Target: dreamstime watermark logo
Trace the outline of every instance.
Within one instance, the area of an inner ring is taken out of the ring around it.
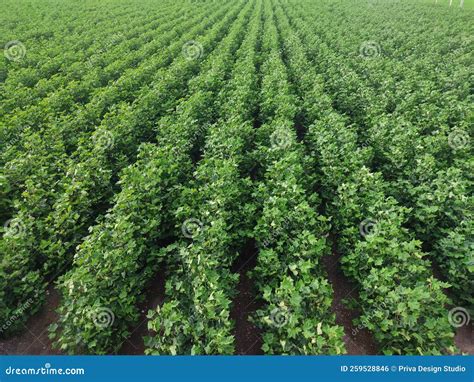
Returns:
[[[17,62],[24,58],[26,54],[26,48],[23,43],[17,40],[15,40],[7,43],[4,48],[4,54],[7,59],[14,62]]]
[[[85,375],[85,368],[65,368],[67,369],[59,368],[53,368],[50,363],[46,363],[43,367],[36,368],[36,367],[21,368],[9,366],[9,367],[5,369],[5,374],[8,375],[23,375],[21,376],[28,375]]]
[[[365,237],[369,235],[376,234],[378,231],[378,222],[372,219],[365,219],[360,223],[359,227],[359,231],[361,235],[361,236]]]
[[[100,307],[90,312],[90,316],[93,322],[98,328],[103,329],[112,326],[115,320],[115,316],[112,310],[108,308],[104,307]]]
[[[361,44],[361,45],[359,49],[360,56],[364,58],[375,58],[380,56],[381,54],[381,48],[379,44],[377,42],[373,41],[366,41]]]
[[[95,145],[103,149],[108,149],[113,147],[114,145],[114,140],[115,142],[114,136],[112,132],[108,130],[98,130],[93,134],[92,139]]]
[[[24,312],[30,308],[34,302],[34,299],[30,297],[30,298],[17,309],[14,314],[5,321],[0,328],[0,334],[6,331],[19,319],[23,316]]]
[[[467,132],[463,130],[458,129],[451,132],[448,137],[448,143],[451,148],[455,150],[457,150],[467,148],[470,143],[470,138]]]
[[[284,149],[288,148],[291,144],[293,138],[291,133],[289,130],[285,129],[277,129],[271,134],[270,139],[270,143],[273,148]]]
[[[184,57],[188,60],[195,60],[200,58],[203,56],[204,50],[202,44],[196,41],[192,40],[185,43],[182,48],[182,53]]]
[[[468,325],[470,321],[470,315],[468,311],[464,308],[462,307],[456,307],[452,309],[451,309],[448,314],[448,320],[451,325],[456,328],[457,328]]]
[[[280,328],[284,326],[288,323],[289,319],[290,312],[286,309],[280,308],[282,307],[278,307],[273,309],[270,313],[270,321],[272,325],[278,328]]]
[[[24,232],[26,228],[24,224],[21,220],[22,219],[15,218],[9,220],[5,222],[4,227],[4,236],[7,237],[11,237],[13,238],[21,236],[23,232]]]
[[[192,219],[187,219],[182,225],[181,229],[184,237],[191,239],[195,238],[199,235],[203,228],[203,223],[199,220],[195,218],[190,218]]]

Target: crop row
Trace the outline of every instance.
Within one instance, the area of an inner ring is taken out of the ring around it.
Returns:
[[[305,161],[304,148],[297,140],[295,125],[296,115],[298,111],[296,98],[291,89],[286,68],[279,51],[282,43],[286,44],[289,31],[278,34],[274,12],[274,4],[267,3],[263,41],[263,53],[265,57],[261,67],[262,77],[260,108],[262,126],[257,131],[257,147],[255,154],[258,161],[260,179],[253,194],[258,210],[254,236],[259,249],[256,268],[251,272],[264,306],[256,312],[254,320],[263,332],[263,351],[268,354],[340,354],[344,352],[343,329],[336,325],[334,315],[331,311],[333,291],[322,270],[321,257],[328,252],[326,239],[328,227],[326,218],[317,214],[319,199],[316,194],[308,193],[313,179],[304,171]]]
[[[48,190],[50,185],[59,182],[62,176],[67,175],[70,159],[95,144],[103,146],[112,144],[114,138],[109,130],[94,135],[94,130],[110,109],[117,108],[117,103],[123,107],[131,103],[138,94],[149,89],[147,82],[160,78],[161,72],[155,72],[160,69],[164,70],[181,52],[185,40],[179,39],[175,43],[151,56],[141,66],[129,68],[118,80],[103,88],[97,88],[90,102],[76,107],[73,113],[63,114],[53,121],[51,115],[44,127],[36,126],[35,130],[27,129],[22,134],[16,131],[20,136],[3,154],[1,160],[5,167],[1,174],[2,186],[0,193],[8,203],[0,211],[0,216],[5,220],[15,216],[15,210],[21,210],[21,205],[28,205],[28,195],[25,191],[39,195],[45,186]],[[138,51],[137,55],[130,53],[122,60],[122,53],[118,62],[128,62],[165,46],[188,30],[190,32],[183,38],[195,36],[192,32],[199,32],[204,27],[198,24],[207,11],[203,9],[203,13],[197,13],[196,17],[182,22],[155,42],[145,45],[145,51]],[[39,112],[42,108],[38,106],[38,113],[30,110],[20,115],[16,114],[15,119],[22,131],[25,126],[39,124],[38,114],[48,114],[48,112]],[[94,86],[94,79],[91,83],[81,84],[84,89]],[[14,206],[15,199],[23,197],[20,205]],[[46,110],[50,110],[46,98],[44,105]],[[32,180],[36,188],[30,192]],[[10,136],[15,136],[13,127]],[[159,28],[156,33],[166,30]],[[46,205],[39,209],[46,210]],[[10,121],[11,127],[16,124]]]
[[[124,101],[131,102],[145,84],[153,79],[157,69],[168,65],[181,49],[178,44],[169,45],[190,28],[196,25],[209,10],[205,9],[188,20],[183,16],[176,20],[160,24],[160,19],[148,25],[138,27],[129,37],[134,37],[122,44],[117,44],[117,49],[111,49],[102,56],[97,57],[88,71],[88,62],[82,62],[81,73],[87,71],[87,75],[79,80],[73,81],[61,80],[62,86],[53,83],[55,91],[24,110],[16,110],[11,119],[5,118],[5,127],[2,131],[2,139],[9,143],[2,148],[2,161],[8,169],[19,167],[16,163],[21,161],[18,157],[18,150],[26,147],[38,134],[42,136],[53,131],[65,140],[68,152],[73,151],[83,132],[90,133],[90,129],[99,121],[112,106]],[[19,169],[16,176],[12,175],[12,189],[21,187],[23,172]],[[144,28],[152,28],[147,33],[143,33]],[[161,26],[154,30],[156,25]],[[176,26],[169,30],[172,25]]]
[[[388,3],[381,13],[370,6],[355,6],[348,0],[339,2],[299,0],[239,0],[155,4],[145,1],[143,10],[127,3],[122,7],[111,6],[109,16],[97,17],[97,5],[56,11],[71,24],[57,23],[48,29],[52,19],[32,4],[32,16],[43,20],[34,31],[7,21],[29,48],[24,59],[0,61],[1,111],[0,142],[0,322],[10,322],[0,337],[15,333],[43,305],[48,285],[55,281],[60,292],[59,318],[49,331],[60,351],[71,354],[106,354],[118,352],[140,320],[149,289],[158,274],[166,277],[164,302],[147,314],[149,334],[145,339],[146,354],[234,354],[237,331],[230,312],[239,306],[239,263],[256,247],[255,266],[248,274],[257,310],[245,313],[260,334],[264,354],[343,354],[349,329],[337,325],[332,288],[321,260],[337,250],[343,272],[358,289],[351,303],[361,314],[353,323],[369,329],[383,354],[455,354],[453,321],[448,312],[453,303],[472,308],[473,239],[472,154],[472,95],[469,86],[470,40],[464,28],[468,17],[421,5]],[[343,29],[333,24],[350,20]],[[433,14],[446,17],[436,23]]]
[[[455,41],[451,38],[433,39],[432,44],[419,44],[409,41],[417,47],[406,51],[406,46],[399,50],[398,36],[379,36],[380,26],[376,25],[367,31],[379,37],[383,43],[376,57],[370,60],[350,57],[351,64],[339,64],[337,70],[331,70],[326,76],[330,91],[336,98],[337,109],[349,116],[351,121],[358,126],[358,143],[368,147],[372,150],[369,163],[372,169],[381,171],[390,186],[386,192],[394,196],[403,205],[410,208],[407,212],[408,224],[430,252],[430,257],[441,269],[443,276],[450,284],[457,302],[467,306],[472,305],[472,297],[469,293],[473,270],[469,247],[472,235],[472,198],[468,191],[472,184],[468,177],[472,172],[472,161],[469,154],[469,115],[472,111],[472,101],[467,89],[468,73],[463,68],[468,46],[457,32]],[[343,57],[351,56],[354,42],[349,39],[337,39],[349,45],[343,50],[337,51],[333,61],[325,62],[319,58],[331,57],[330,53],[322,51],[315,45],[320,68],[327,67],[336,68],[335,62],[344,62]],[[414,61],[415,65],[399,65],[401,59],[406,62]],[[440,57],[447,50],[452,58]],[[387,80],[387,70],[392,74]]]
[[[93,62],[96,66],[102,62],[98,58],[113,50],[128,48],[127,50],[133,50],[134,45],[128,41],[153,28],[160,25],[162,21],[154,15],[143,18],[143,22],[138,22],[117,28],[114,22],[99,27],[97,36],[92,37],[87,32],[85,36],[75,36],[68,46],[68,41],[64,41],[55,56],[47,59],[43,58],[41,62],[48,65],[48,70],[38,67],[31,66],[23,67],[18,66],[24,59],[11,63],[13,67],[10,71],[4,85],[4,92],[5,102],[2,106],[2,113],[10,113],[14,110],[24,109],[29,106],[35,104],[44,97],[56,92],[66,84],[72,85],[83,80],[93,67]],[[28,47],[22,42],[25,47],[25,61],[32,51],[39,50],[44,51],[44,47],[39,48],[36,44]],[[165,12],[162,20],[166,20],[165,16],[171,17]],[[76,46],[75,41],[80,41],[82,45]],[[132,15],[138,18],[145,15]],[[121,18],[126,15],[116,15]],[[60,54],[66,50],[67,54]],[[84,30],[88,29],[84,26]]]
[[[3,47],[8,42],[14,42],[19,40],[22,45],[12,56],[13,60],[8,59],[0,60],[0,76],[8,89],[17,85],[20,91],[25,85],[29,87],[74,72],[74,64],[81,58],[85,61],[96,52],[103,49],[104,42],[109,40],[111,28],[115,31],[127,31],[126,26],[153,15],[157,17],[161,12],[165,13],[176,9],[176,5],[171,2],[162,5],[158,11],[155,7],[145,7],[139,10],[132,4],[125,5],[109,4],[106,10],[102,7],[71,7],[71,3],[63,5],[69,9],[65,10],[60,4],[56,4],[58,10],[52,14],[46,14],[43,4],[29,4],[16,2],[12,4],[6,4],[4,8],[7,21],[17,21],[14,25],[2,24]],[[59,18],[61,22],[57,22],[54,18]],[[98,34],[91,34],[92,29]],[[33,27],[31,20],[35,20]]]
[[[122,172],[120,179],[121,190],[114,199],[114,206],[79,247],[73,269],[60,280],[63,296],[60,311],[58,346],[67,352],[104,353],[118,350],[129,333],[129,329],[138,317],[138,303],[146,286],[163,259],[163,251],[158,250],[160,241],[173,234],[173,209],[176,205],[179,194],[179,186],[190,178],[193,166],[192,153],[198,147],[206,130],[206,124],[212,123],[215,117],[213,110],[217,94],[226,78],[227,68],[243,34],[243,27],[251,9],[249,4],[242,10],[242,3],[237,3],[230,12],[210,29],[202,41],[208,49],[218,42],[219,37],[230,25],[238,12],[241,12],[227,35],[215,48],[204,63],[202,72],[190,82],[189,96],[178,104],[175,112],[161,118],[157,135],[157,144],[146,144],[141,147],[137,162]],[[106,328],[96,325],[93,319],[95,313],[100,314],[102,308],[113,312],[115,319],[114,324]]]
[[[7,105],[16,106],[10,102],[10,97],[15,95],[15,87],[17,87],[20,94],[25,94],[25,90],[29,89],[35,91],[38,84],[40,89],[45,82],[50,80],[55,81],[62,77],[74,72],[74,63],[87,56],[87,52],[94,50],[99,50],[111,28],[118,31],[126,29],[116,21],[130,17],[146,17],[146,13],[136,9],[111,9],[113,17],[96,16],[93,23],[87,18],[91,16],[80,12],[70,18],[63,13],[62,17],[64,22],[59,23],[51,22],[48,27],[36,25],[27,32],[17,27],[8,30],[3,36],[9,40],[3,40],[3,46],[10,41],[19,48],[9,52],[8,57],[1,61],[5,69],[5,94],[1,94],[6,99]],[[97,40],[90,33],[91,27],[97,28]],[[24,11],[26,15],[32,11]],[[28,95],[24,101],[30,100]],[[57,44],[60,37],[61,43]]]
[[[1,279],[2,315],[9,316],[21,306],[21,302],[40,292],[36,302],[31,308],[32,313],[39,308],[44,297],[41,292],[49,278],[53,278],[66,270],[71,262],[74,249],[87,233],[88,228],[102,211],[112,193],[112,186],[121,169],[134,160],[139,143],[150,139],[160,129],[156,122],[158,118],[176,106],[177,101],[186,91],[188,81],[199,69],[201,60],[190,60],[179,55],[170,66],[159,70],[155,75],[156,81],[142,91],[132,105],[124,104],[113,113],[108,114],[94,132],[95,139],[84,140],[73,157],[54,163],[57,169],[45,170],[46,178],[40,183],[34,178],[29,180],[13,222],[19,227],[12,235],[4,235],[0,245],[4,256],[0,272],[6,276]],[[239,4],[233,4],[232,12],[228,12],[230,3],[210,15],[198,26],[182,36],[180,46],[193,38],[206,33],[201,39],[202,46],[211,51],[222,37],[239,8]],[[105,135],[106,139],[97,139]]]
[[[452,332],[444,306],[449,301],[442,291],[445,284],[433,278],[429,263],[422,258],[426,255],[420,250],[420,242],[413,239],[413,234],[404,228],[407,210],[386,194],[387,187],[380,174],[371,172],[367,167],[369,151],[358,147],[357,130],[347,119],[333,111],[331,98],[324,94],[324,77],[315,72],[310,75],[321,80],[303,93],[308,103],[319,106],[306,109],[306,117],[311,121],[305,139],[311,156],[315,158],[314,171],[320,175],[320,182],[327,205],[327,210],[334,219],[334,227],[337,234],[338,249],[343,253],[342,264],[346,274],[357,281],[360,289],[359,306],[362,312],[359,322],[372,331],[383,352],[398,354],[422,354],[452,351]],[[317,42],[310,25],[298,21],[302,16],[285,7],[287,13],[301,32],[303,42],[306,47]],[[372,229],[375,221],[377,230]]]
[[[209,128],[205,141],[203,154],[194,173],[193,180],[182,188],[180,199],[175,214],[177,229],[182,228],[182,238],[164,250],[170,271],[166,286],[165,304],[149,315],[149,326],[156,334],[146,339],[147,354],[234,354],[233,321],[229,318],[232,299],[235,294],[238,275],[231,272],[231,267],[242,248],[249,231],[249,220],[253,214],[249,202],[251,180],[245,176],[248,151],[253,133],[253,117],[257,104],[255,95],[256,53],[260,25],[262,1],[257,1],[249,23],[246,36],[235,56],[237,61],[232,66],[231,77],[220,93],[215,107],[220,111],[220,119]]]

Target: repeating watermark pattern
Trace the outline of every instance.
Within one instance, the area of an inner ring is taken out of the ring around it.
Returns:
[[[290,312],[286,309],[285,309],[278,307],[272,310],[270,314],[270,320],[272,325],[276,327],[280,328],[284,326],[288,323],[289,319]]]
[[[108,130],[98,130],[93,134],[92,139],[95,145],[103,149],[109,149],[113,147],[114,145],[114,140],[115,142],[114,136],[112,132]]]
[[[366,237],[366,236],[376,234],[378,231],[378,222],[372,219],[365,219],[360,223],[359,227],[359,231],[361,235],[361,236]]]
[[[464,308],[462,307],[456,307],[452,309],[451,309],[448,314],[448,320],[451,325],[456,328],[457,328],[468,325],[470,321],[470,315],[468,311]]]
[[[15,132],[9,137],[3,141],[2,140],[2,144],[4,144],[5,150],[9,150],[13,147],[23,142],[23,135],[28,133],[31,127],[27,125],[23,125],[21,126],[15,127]]]
[[[185,43],[182,48],[182,53],[184,57],[188,60],[195,60],[200,58],[203,56],[204,50],[202,44],[194,40],[192,40]]]
[[[375,58],[380,56],[381,54],[381,47],[377,42],[373,41],[366,41],[361,44],[361,45],[359,49],[360,56],[364,58]]]
[[[203,223],[199,220],[195,218],[191,218],[183,222],[181,229],[184,237],[191,239],[194,239],[199,235],[203,228]]]
[[[112,310],[108,308],[104,307],[101,307],[94,310],[90,313],[91,318],[93,322],[98,328],[103,329],[112,326],[115,320],[115,316]]]
[[[11,237],[13,238],[21,236],[23,232],[24,232],[26,228],[24,224],[21,219],[17,218],[14,218],[9,220],[5,222],[4,227],[4,236],[7,237]]]
[[[448,143],[450,147],[454,150],[458,150],[463,149],[468,147],[470,143],[470,139],[469,135],[466,131],[459,129],[458,129],[451,132],[448,137]]]
[[[15,314],[12,315],[8,320],[4,322],[0,328],[0,334],[8,330],[24,313],[27,310],[31,307],[34,302],[34,298],[29,298],[28,300],[19,307]]]
[[[277,129],[271,134],[270,139],[270,143],[273,149],[274,148],[282,149],[286,149],[291,145],[293,138],[293,137],[291,133],[288,129]]]
[[[17,62],[21,60],[25,57],[26,53],[26,48],[24,44],[17,40],[12,40],[14,41],[10,41],[5,45],[4,50],[4,54],[7,59],[14,62]]]

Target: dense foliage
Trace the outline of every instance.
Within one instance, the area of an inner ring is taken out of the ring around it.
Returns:
[[[149,285],[159,273],[166,276],[164,302],[147,314],[149,334],[144,340],[146,354],[232,354],[236,352],[235,324],[231,318],[243,273],[233,266],[253,247],[256,264],[248,274],[258,306],[247,319],[261,333],[261,350],[267,354],[345,354],[349,328],[340,326],[332,286],[322,260],[338,253],[343,274],[355,285],[357,297],[345,302],[360,313],[352,325],[368,328],[382,354],[446,354],[458,352],[453,340],[458,321],[452,321],[452,308],[461,309],[467,320],[474,314],[473,105],[472,87],[474,11],[406,1],[244,0],[171,2],[115,0],[58,3],[51,0],[28,2],[7,0],[5,20],[0,27],[5,56],[0,60],[0,325],[0,338],[14,335],[43,307],[50,284],[60,291],[59,319],[51,324],[50,335],[60,351],[73,354],[115,354],[137,326]]]

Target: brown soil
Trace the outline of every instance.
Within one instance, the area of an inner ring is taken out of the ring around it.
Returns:
[[[254,242],[249,242],[235,262],[232,271],[240,274],[239,283],[237,287],[237,294],[233,302],[233,306],[231,312],[231,317],[235,322],[235,330],[234,330],[236,350],[236,354],[241,355],[259,355],[264,353],[261,351],[262,341],[259,329],[249,322],[249,315],[254,312],[259,308],[253,281],[247,276],[247,272],[255,267],[256,263],[257,250]]]
[[[6,340],[0,340],[0,354],[9,355],[53,355],[62,354],[57,350],[52,348],[52,343],[48,336],[48,327],[57,320],[57,315],[55,311],[59,305],[60,299],[59,294],[51,284],[46,291],[46,300],[45,304],[41,310],[27,321],[23,332],[19,335]]]
[[[0,340],[0,354],[9,355],[59,355],[63,353],[52,347],[52,342],[48,337],[48,328],[52,323],[56,322],[58,317],[55,311],[60,303],[60,295],[51,285],[47,291],[46,301],[44,307],[36,314],[28,320],[22,333],[18,335],[5,340]],[[148,289],[146,301],[140,307],[141,312],[140,323],[132,332],[130,338],[125,341],[121,349],[119,354],[132,355],[144,355],[144,348],[143,336],[150,334],[147,329],[147,322],[146,315],[149,309],[153,309],[163,302],[164,298],[164,294],[165,278],[163,269],[150,284]]]
[[[240,274],[240,280],[237,288],[238,292],[234,300],[231,316],[235,321],[236,355],[253,355],[262,354],[261,347],[262,343],[260,331],[252,324],[248,320],[250,314],[259,308],[253,281],[245,274],[255,266],[257,252],[253,243],[250,243],[236,261],[233,267],[233,271]],[[357,298],[357,289],[342,273],[339,262],[340,255],[334,254],[323,257],[323,262],[334,291],[332,311],[336,314],[336,322],[344,327],[345,333],[344,339],[348,354],[353,355],[378,354],[377,347],[370,332],[363,328],[356,328],[351,321],[358,316],[359,312],[345,307],[342,303],[342,299]],[[48,337],[48,327],[57,320],[56,310],[60,301],[59,293],[51,285],[47,291],[46,302],[42,310],[28,320],[21,334],[6,340],[0,340],[0,355],[51,355],[62,354],[57,350],[52,348],[52,343]],[[156,276],[149,286],[145,301],[140,307],[141,312],[140,323],[133,331],[129,339],[125,341],[119,353],[125,355],[144,355],[144,346],[143,337],[150,334],[147,328],[146,315],[149,309],[154,309],[164,301],[165,271],[161,270]],[[456,346],[464,353],[474,355],[474,327],[472,322],[467,326],[460,327],[455,338]]]
[[[336,316],[336,323],[344,327],[344,340],[348,355],[371,355],[379,353],[377,347],[371,333],[366,329],[362,327],[358,327],[353,324],[353,319],[359,316],[360,312],[346,307],[341,300],[353,298],[357,299],[357,287],[348,280],[343,273],[340,266],[340,255],[336,253],[323,257],[323,263],[334,291],[332,310]]]
[[[344,327],[345,334],[344,339],[347,351],[349,355],[371,355],[378,354],[377,346],[370,331],[364,328],[355,326],[352,322],[354,318],[358,317],[360,313],[356,310],[349,309],[342,304],[342,299],[357,298],[357,287],[350,282],[344,275],[340,267],[340,259],[341,255],[334,253],[323,258],[323,263],[328,274],[328,278],[331,283],[334,290],[333,303],[332,309],[336,316],[336,322],[340,325]],[[462,353],[474,355],[474,327],[471,321],[469,325],[458,328],[456,332],[455,343]],[[434,274],[440,277],[441,273],[438,268],[434,268]]]
[[[147,288],[146,297],[144,301],[140,306],[140,315],[139,324],[133,329],[129,338],[125,340],[119,352],[120,355],[144,355],[145,347],[143,336],[153,335],[148,329],[147,324],[148,320],[146,316],[149,310],[154,310],[158,306],[163,304],[165,297],[165,270],[163,266],[156,275]]]
[[[474,326],[471,320],[470,325],[463,326],[457,329],[455,340],[456,345],[461,351],[463,353],[474,355]]]
[[[297,140],[300,142],[302,142],[306,133],[306,130],[304,120],[304,116],[302,115],[298,115],[296,120],[294,128],[295,128],[297,135]]]

